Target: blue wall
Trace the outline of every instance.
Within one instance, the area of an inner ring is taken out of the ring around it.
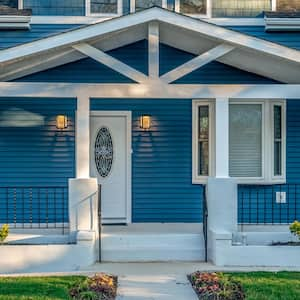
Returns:
[[[67,220],[67,208],[68,198],[67,189],[57,188],[55,191],[54,187],[67,187],[68,179],[75,176],[75,137],[74,120],[76,105],[76,100],[52,99],[8,99],[0,98],[0,217],[0,223],[5,221],[7,205],[9,205],[8,214],[10,223],[14,221],[13,207],[16,206],[17,215],[15,221],[22,222],[22,210],[27,213],[25,218],[29,218],[29,210],[36,209],[32,221],[49,222]],[[68,128],[62,131],[56,130],[55,119],[57,114],[64,114],[68,116]],[[16,190],[18,200],[14,201],[14,187],[32,187],[32,196],[30,201],[30,190],[26,189],[23,196],[20,188]],[[41,215],[38,214],[38,205],[48,207],[48,216],[45,212]],[[38,187],[49,187],[41,191],[42,196],[41,203],[37,202],[38,194]],[[3,187],[10,187],[8,190]]]
[[[91,99],[91,110],[127,110],[132,111],[132,145],[133,149],[132,162],[132,180],[133,222],[202,222],[202,185],[192,185],[192,120],[192,107],[191,100],[154,100],[148,99],[144,100],[134,99]],[[139,117],[143,114],[150,114],[152,118],[152,126],[150,131],[144,131],[139,128]]]
[[[286,159],[286,172],[287,184],[270,186],[241,186],[239,189],[239,221],[246,223],[291,223],[296,219],[300,219],[300,129],[300,100],[287,100],[287,126]],[[287,204],[276,204],[275,192],[284,191],[287,195]]]
[[[89,58],[77,62],[71,63],[48,70],[44,71],[15,80],[16,81],[74,82],[93,83],[132,83],[133,81],[101,64]],[[213,62],[191,73],[176,81],[175,83],[180,83],[191,84],[195,83],[204,84],[214,83],[231,84],[249,84],[253,83],[260,84],[274,83],[275,81],[255,74],[237,69],[218,62]],[[148,49],[147,41],[145,40],[110,51],[107,53],[122,61],[143,73],[148,74]],[[194,57],[194,55],[168,46],[160,43],[160,75],[165,73]]]

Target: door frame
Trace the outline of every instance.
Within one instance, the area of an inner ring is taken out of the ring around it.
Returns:
[[[90,117],[99,117],[103,116],[110,117],[126,117],[126,142],[127,140],[126,147],[126,200],[126,220],[127,224],[132,223],[132,112],[130,111],[90,111]]]

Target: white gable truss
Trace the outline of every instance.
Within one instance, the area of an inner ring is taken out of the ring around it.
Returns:
[[[247,71],[251,72],[286,83],[300,83],[300,51],[296,50],[227,29],[156,7],[133,14],[86,26],[29,43],[0,51],[0,81],[8,81],[44,70],[89,57],[101,63],[141,84],[147,84],[155,82],[161,84],[169,84],[214,60]],[[144,74],[109,55],[105,52],[118,47],[124,46],[147,38],[149,47],[149,75]],[[196,57],[165,74],[159,76],[159,42],[197,55]]]

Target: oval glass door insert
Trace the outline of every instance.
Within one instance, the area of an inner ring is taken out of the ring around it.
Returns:
[[[113,162],[113,146],[112,137],[109,130],[105,127],[101,127],[98,132],[95,142],[95,162],[97,170],[100,176],[104,178],[108,176],[110,174]]]

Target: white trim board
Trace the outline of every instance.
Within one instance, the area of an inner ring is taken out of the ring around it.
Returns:
[[[172,99],[176,98],[185,99],[210,99],[226,97],[232,99],[300,99],[300,84],[272,84],[266,85],[262,84],[256,85],[206,85],[184,84],[160,84],[156,82],[148,84],[91,84],[69,83],[38,83],[4,82],[0,82],[0,97],[29,97],[76,98],[81,95],[92,98],[137,98]]]
[[[121,116],[126,118],[126,138],[127,142],[126,149],[126,177],[127,185],[126,190],[127,188],[126,199],[126,210],[127,208],[126,218],[127,224],[131,223],[132,221],[132,165],[132,112],[130,111],[104,111],[98,110],[96,111],[90,111],[90,117],[95,116],[111,116],[109,117],[117,116]],[[114,223],[116,222],[115,218],[112,222]]]

